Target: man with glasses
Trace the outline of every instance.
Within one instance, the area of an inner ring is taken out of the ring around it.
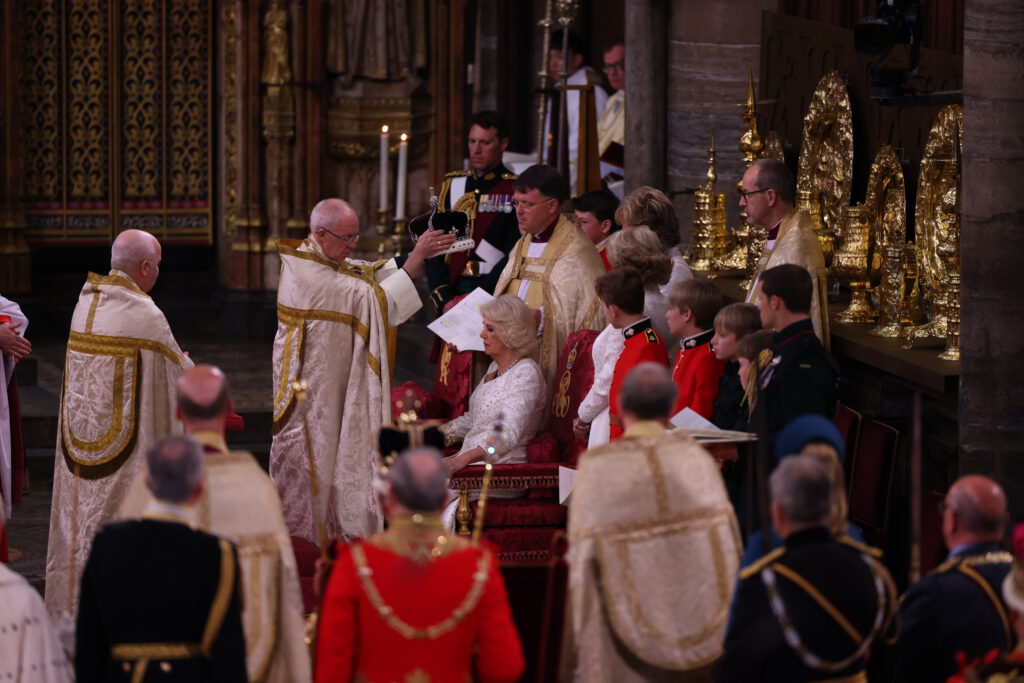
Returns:
[[[278,240],[282,266],[278,294],[278,329],[274,346],[274,434],[270,457],[270,472],[280,496],[288,533],[320,544],[323,533],[347,538],[369,536],[382,530],[381,511],[371,488],[377,462],[371,438],[378,425],[390,422],[390,390],[392,327],[408,319],[422,304],[412,280],[422,271],[424,260],[450,247],[455,238],[441,230],[424,232],[400,268],[394,259],[374,263],[347,258],[359,238],[359,217],[342,199],[326,199],[317,204],[310,216],[311,233],[305,241]]]
[[[829,346],[829,334],[827,296],[827,272],[820,243],[814,232],[813,223],[808,213],[795,209],[796,184],[792,173],[783,162],[773,159],[758,159],[743,174],[739,206],[746,210],[748,223],[768,230],[766,246],[756,269],[753,283],[748,293],[747,303],[758,304],[758,280],[761,273],[770,268],[787,263],[801,266],[811,274],[814,287],[810,314],[815,333],[827,350]]]
[[[551,166],[540,164],[529,168],[520,175],[515,183],[514,202],[520,231],[523,235],[512,251],[494,291],[495,296],[507,293],[516,294],[540,314],[540,332],[542,336],[540,364],[546,380],[550,398],[556,379],[558,359],[567,338],[572,332],[582,329],[602,329],[606,323],[594,287],[594,280],[606,271],[593,243],[568,216],[561,213],[560,205],[567,198],[568,190],[564,177]]]
[[[600,173],[606,188],[611,191],[621,200],[623,196],[625,101],[625,51],[623,43],[619,42],[611,46],[603,55],[603,69],[610,86],[617,91],[609,98],[598,124],[598,149],[600,156]]]

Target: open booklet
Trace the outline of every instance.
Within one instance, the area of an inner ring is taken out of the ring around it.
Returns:
[[[752,441],[757,439],[756,434],[746,432],[721,429],[692,409],[687,407],[669,419],[671,425],[677,429],[686,430],[698,443],[726,443]]]
[[[483,341],[480,336],[483,324],[483,317],[479,310],[482,305],[495,298],[479,287],[471,292],[457,304],[430,324],[428,328],[446,342],[453,344],[460,351],[474,350],[483,352]]]

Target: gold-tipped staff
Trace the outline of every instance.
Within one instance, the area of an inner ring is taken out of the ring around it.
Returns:
[[[503,415],[499,415],[494,426],[494,433],[488,440],[487,445],[484,449],[485,453],[484,458],[485,463],[483,479],[474,524],[472,539],[473,543],[480,543],[486,512],[487,499],[493,474],[493,460],[501,441],[503,430]]]

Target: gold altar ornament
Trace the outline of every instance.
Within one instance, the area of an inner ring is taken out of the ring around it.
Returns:
[[[782,141],[779,135],[776,131],[769,131],[765,137],[763,150],[761,154],[761,158],[772,159],[785,163],[785,159]]]
[[[821,223],[816,228],[825,259],[826,266],[830,266],[836,238],[841,237],[841,229],[850,200],[852,176],[853,142],[851,107],[844,79],[836,70],[823,76],[815,90],[804,119],[803,136],[797,178],[797,190],[810,192],[807,196],[820,203]]]
[[[745,270],[748,280],[740,285],[745,289],[749,288],[749,278],[753,272],[749,255],[750,229],[745,211],[740,212],[740,225],[732,230],[731,240],[736,245],[731,252],[712,261],[713,271]],[[747,95],[742,116],[744,130],[739,139],[738,147],[743,154],[742,158],[747,169],[758,158],[763,146],[757,127],[757,108],[752,76],[752,72],[748,69],[748,80]],[[736,192],[743,192],[742,177],[736,183]],[[757,259],[753,259],[753,267],[756,267]]]
[[[712,132],[708,156],[707,182],[694,193],[694,218],[691,241],[687,260],[692,269],[698,271],[709,271],[713,269],[713,260],[725,254],[729,245],[729,238],[726,230],[725,207],[725,194],[714,191],[717,178],[714,133]]]
[[[959,240],[959,194],[956,190],[960,175],[960,156],[962,149],[963,111],[959,105],[949,105],[940,110],[932,126],[921,161],[915,212],[916,240],[918,252],[918,278],[927,319],[924,324],[905,328],[901,334],[905,349],[920,345],[936,345],[945,342],[948,336],[950,300],[953,284],[951,270],[955,270],[957,297],[959,288],[959,256],[940,254],[940,245],[953,239]]]
[[[900,163],[893,148],[886,143],[877,153],[869,175],[866,204],[874,216],[882,256],[881,277],[879,288],[879,325],[868,333],[874,336],[894,337],[899,335],[901,308],[905,290],[906,208],[905,182]]]
[[[843,323],[867,323],[874,322],[878,315],[869,298],[869,292],[879,273],[880,259],[876,246],[874,217],[864,203],[848,207],[846,228],[840,248],[834,254],[832,271],[837,280],[851,289],[851,302],[847,309],[836,315],[833,320]]]

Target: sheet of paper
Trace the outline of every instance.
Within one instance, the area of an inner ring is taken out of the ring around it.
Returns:
[[[483,323],[483,319],[479,309],[485,303],[491,301],[494,297],[480,288],[476,288],[447,312],[428,325],[429,329],[445,341],[454,345],[461,351],[472,350],[483,351],[483,341],[480,337]]]
[[[669,419],[671,423],[678,428],[706,430],[718,430],[719,428],[711,422],[689,407],[687,407]]]
[[[559,502],[564,505],[568,505],[568,500],[573,490],[576,476],[576,470],[569,467],[559,466]]]

